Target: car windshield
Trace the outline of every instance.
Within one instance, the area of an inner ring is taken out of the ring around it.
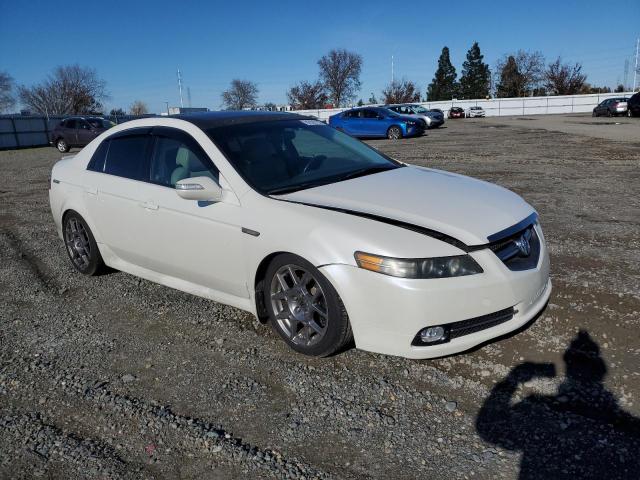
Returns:
[[[88,123],[94,128],[103,128],[107,129],[112,127],[116,125],[115,124],[109,120],[96,118],[90,118],[86,120],[88,121]]]
[[[470,107],[471,110],[481,110],[481,107],[477,106],[473,106],[475,107]]]
[[[216,127],[206,130],[207,134],[224,154],[234,167],[253,188],[264,194],[283,194],[401,167],[403,165],[385,156],[363,143],[316,120],[283,120]]]
[[[413,111],[417,113],[426,113],[430,111],[428,110],[422,106],[418,106],[412,106]]]

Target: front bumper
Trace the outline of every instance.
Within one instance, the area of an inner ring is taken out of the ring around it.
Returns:
[[[551,292],[548,254],[543,242],[537,268],[523,271],[511,271],[488,249],[470,253],[485,270],[482,274],[454,278],[422,280],[396,278],[368,271],[349,265],[327,265],[320,269],[336,288],[348,312],[357,348],[370,351],[416,359],[432,358],[457,353],[513,331],[530,321],[545,307]],[[415,346],[411,344],[417,333],[427,326],[442,325],[490,314],[513,306],[516,312],[512,319],[498,325],[453,339],[446,343],[428,346]]]

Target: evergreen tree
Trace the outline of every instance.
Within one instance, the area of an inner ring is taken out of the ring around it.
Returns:
[[[514,56],[510,55],[507,59],[502,68],[500,75],[500,80],[496,90],[496,96],[500,98],[517,97],[520,95],[524,81],[522,74],[520,72]]]
[[[445,46],[443,49],[438,61],[438,68],[431,83],[428,87],[427,94],[428,101],[450,100],[456,96],[458,92],[459,86],[456,80],[456,71],[450,60],[449,49]]]
[[[483,62],[483,58],[478,43],[474,42],[473,46],[467,51],[466,60],[463,64],[462,74],[460,80],[460,93],[463,99],[472,99],[485,98],[489,95],[490,73],[489,66]]]

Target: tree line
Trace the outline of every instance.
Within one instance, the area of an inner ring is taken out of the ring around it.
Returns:
[[[381,92],[381,103],[399,103],[461,99],[497,98],[594,93],[610,93],[611,89],[594,87],[587,82],[580,63],[564,63],[560,57],[548,64],[541,52],[520,50],[505,55],[498,60],[492,73],[481,52],[478,42],[474,42],[466,54],[459,79],[451,60],[449,48],[444,46],[438,59],[436,72],[423,97],[417,83],[405,78],[391,81]],[[83,114],[102,113],[104,100],[109,99],[105,83],[94,69],[76,65],[58,66],[40,83],[30,86],[21,85],[16,87],[12,78],[7,72],[0,72],[0,113],[14,108],[17,98],[28,110],[47,115]],[[353,105],[361,88],[362,56],[344,49],[333,49],[318,60],[318,78],[300,81],[286,91],[287,100],[294,109],[315,109]],[[232,79],[230,87],[221,93],[222,106],[234,110],[254,108],[258,105],[258,83],[244,79]],[[150,110],[142,100],[135,100],[129,108],[131,115],[144,115]],[[125,109],[111,109],[111,115],[126,115]],[[368,104],[379,103],[373,92]],[[267,103],[264,108],[275,109],[275,104]],[[619,85],[615,91],[624,92],[624,86]],[[358,105],[366,103],[360,98]]]

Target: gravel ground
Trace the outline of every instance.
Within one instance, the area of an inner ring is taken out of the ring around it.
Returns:
[[[531,325],[516,334],[464,354],[428,361],[405,360],[351,349],[329,359],[310,359],[291,352],[270,330],[242,311],[197,298],[118,272],[88,279],[73,271],[51,221],[47,195],[47,174],[60,155],[50,148],[0,152],[0,430],[0,478],[392,478],[396,479],[633,478],[640,477],[640,381],[638,331],[640,324],[640,134],[625,142],[538,128],[523,120],[476,119],[452,121],[418,139],[370,142],[377,148],[403,161],[464,173],[500,184],[518,192],[539,210],[551,254],[554,291],[547,309]]]

